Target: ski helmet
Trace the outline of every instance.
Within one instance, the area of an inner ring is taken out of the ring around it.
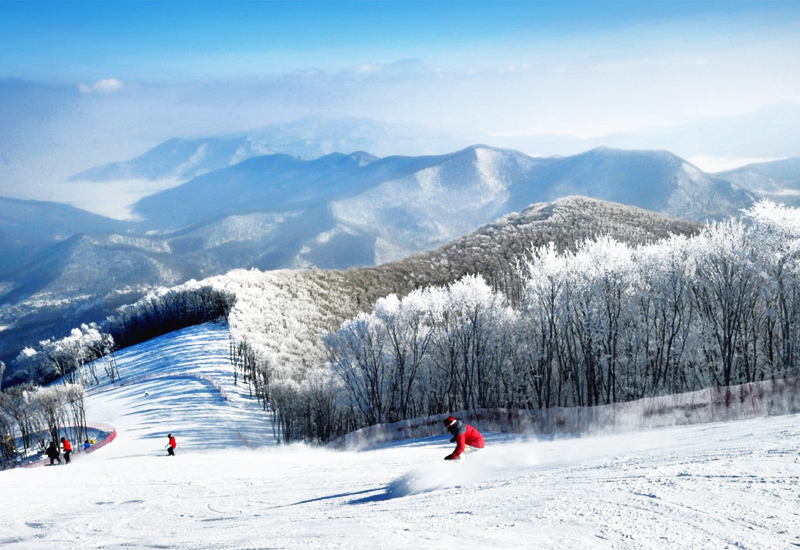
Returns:
[[[453,426],[457,421],[454,417],[450,416],[443,421],[445,427],[449,428]]]

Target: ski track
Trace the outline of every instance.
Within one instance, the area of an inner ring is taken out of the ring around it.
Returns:
[[[204,325],[169,335],[119,353],[118,361],[125,386],[95,389],[87,400],[88,419],[112,424],[118,431],[117,440],[91,454],[77,453],[69,467],[21,469],[0,473],[0,545],[5,549],[36,549],[53,546],[112,549],[135,548],[264,548],[296,549],[406,548],[701,549],[782,549],[800,547],[800,415],[742,421],[544,440],[489,433],[486,448],[454,463],[441,460],[451,449],[448,435],[386,444],[368,450],[343,452],[303,445],[274,445],[271,418],[241,385],[234,386],[228,359],[228,336],[224,326]],[[177,434],[177,457],[165,457],[166,432]]]

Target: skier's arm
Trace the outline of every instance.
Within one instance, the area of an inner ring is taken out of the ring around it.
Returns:
[[[447,459],[454,460],[458,458],[465,448],[465,441],[466,437],[465,434],[460,434],[455,437],[456,444],[456,448],[453,453],[445,458]]]

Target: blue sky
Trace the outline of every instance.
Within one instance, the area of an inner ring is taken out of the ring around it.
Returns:
[[[391,123],[417,123],[486,141],[482,136],[519,137],[554,135],[586,138],[688,124],[701,120],[743,115],[779,105],[800,106],[800,2],[660,2],[454,2],[213,2],[16,2],[2,1],[0,9],[0,195],[21,194],[31,181],[54,181],[103,162],[130,158],[171,137],[192,137],[239,131],[310,116],[370,118]]]
[[[649,46],[651,41],[673,40],[673,47],[687,49],[686,38],[706,47],[732,39],[731,30],[753,41],[769,38],[780,25],[787,34],[796,28],[800,6],[797,2],[514,2],[325,2],[122,2],[0,2],[0,40],[4,53],[0,75],[54,81],[101,79],[113,74],[128,79],[223,78],[272,75],[295,70],[342,70],[366,62],[386,63],[414,56],[444,63],[472,63],[478,66],[499,58],[509,62],[535,54],[529,50],[557,43],[563,53],[581,53],[602,57],[613,54],[615,48]]]

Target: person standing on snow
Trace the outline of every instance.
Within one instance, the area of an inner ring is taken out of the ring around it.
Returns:
[[[65,464],[70,464],[70,455],[72,448],[70,443],[65,437],[61,437],[61,442],[63,447],[64,453]]]
[[[174,456],[174,450],[176,447],[176,442],[174,436],[170,433],[169,435],[168,433],[169,442],[167,446],[168,455],[170,456]]]
[[[485,444],[484,438],[477,429],[458,420],[451,416],[443,421],[446,428],[454,437],[449,441],[456,443],[456,448],[451,454],[446,456],[444,460],[457,460],[464,451],[467,446],[473,449],[480,449],[484,448]]]
[[[54,465],[54,461],[58,461],[59,464],[61,464],[60,453],[58,448],[56,445],[55,441],[51,441],[47,448],[45,452],[48,457],[49,457],[50,461],[50,465]]]

